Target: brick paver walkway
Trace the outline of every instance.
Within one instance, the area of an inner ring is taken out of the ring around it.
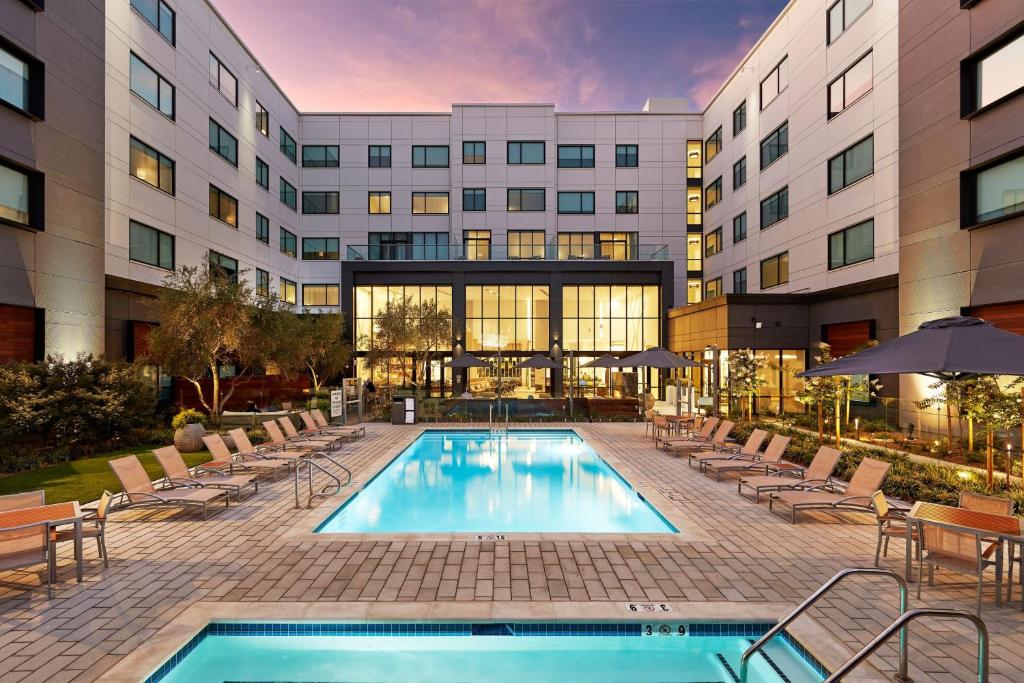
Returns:
[[[707,529],[713,542],[562,540],[486,542],[456,541],[349,541],[333,539],[307,543],[282,537],[301,513],[294,508],[291,479],[262,486],[259,494],[204,521],[180,512],[151,510],[115,512],[108,526],[109,569],[105,569],[87,540],[86,582],[74,584],[70,544],[61,551],[60,580],[52,602],[38,586],[38,576],[22,572],[0,573],[0,681],[101,681],[103,673],[191,605],[200,601],[320,602],[553,601],[671,601],[682,615],[687,602],[798,602],[841,568],[872,564],[876,527],[867,515],[813,515],[796,525],[736,495],[734,482],[717,483],[690,470],[684,462],[655,450],[638,423],[574,424],[591,444],[626,463],[626,477],[654,485],[693,524]],[[892,585],[863,579],[829,598],[810,616],[856,650],[893,618],[897,610]],[[974,681],[974,636],[957,622],[922,622],[911,631],[913,673],[918,681]],[[986,592],[984,616],[992,633],[993,681],[1024,681],[1024,615],[1018,601],[996,609],[991,588]],[[371,462],[411,441],[419,429],[369,424],[367,438],[345,447],[343,459],[363,481]],[[974,585],[969,578],[945,573],[912,604],[973,609]],[[884,671],[895,666],[895,650],[889,647],[871,662]],[[902,567],[902,543],[895,543],[885,567]]]

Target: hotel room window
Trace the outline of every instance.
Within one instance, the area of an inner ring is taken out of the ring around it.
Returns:
[[[511,165],[540,165],[545,163],[545,143],[542,141],[535,141],[523,142],[517,141],[507,143],[507,163]]]
[[[209,81],[233,106],[237,107],[237,79],[224,65],[214,53],[209,52]]]

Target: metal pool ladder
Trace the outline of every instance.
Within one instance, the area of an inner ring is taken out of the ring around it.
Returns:
[[[306,467],[308,492],[305,508],[311,508],[322,499],[335,495],[344,487],[351,483],[352,475],[349,469],[323,452],[316,452],[317,456],[325,459],[348,476],[344,484],[339,477],[321,464],[310,458],[301,459],[297,461],[294,473],[295,508],[303,507],[300,503],[300,475],[302,468]],[[329,478],[331,482],[314,491],[314,469]]]
[[[504,425],[500,422],[501,418],[500,411],[498,417],[499,422],[495,423],[493,417],[493,403],[489,405],[489,432],[491,436],[500,436],[507,435],[509,418],[509,407],[506,403],[505,410],[505,418]]]
[[[898,630],[900,665],[894,680],[900,683],[910,683],[907,639],[909,623],[922,616],[950,617],[970,620],[978,631],[978,683],[988,683],[988,633],[984,622],[975,614],[960,610],[938,609],[918,609],[908,610],[908,592],[906,579],[892,570],[877,568],[848,568],[837,573],[744,652],[740,660],[739,683],[747,683],[750,658],[785,628],[847,577],[853,575],[869,575],[890,577],[897,583],[899,590],[899,616],[859,652],[842,665],[824,683],[831,683],[840,681],[894,635]]]

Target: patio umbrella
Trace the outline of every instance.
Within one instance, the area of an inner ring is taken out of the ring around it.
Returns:
[[[457,368],[490,367],[490,363],[474,356],[470,354],[464,354],[458,357],[453,358],[450,362],[446,363],[446,367]]]
[[[561,365],[542,354],[535,354],[535,355],[517,365],[517,369],[553,369],[561,367]]]
[[[960,380],[982,375],[1024,375],[1024,336],[995,328],[992,324],[979,318],[955,316],[922,323],[916,331],[879,344],[873,347],[799,373],[797,377],[876,374],[920,374],[944,380]]]
[[[662,369],[701,367],[701,364],[673,353],[662,347],[654,347],[618,360],[619,367],[646,367]],[[681,404],[678,398],[679,383],[677,381],[677,394],[676,409],[677,415],[681,413]],[[643,407],[643,401],[641,397],[641,404]]]
[[[621,367],[620,359],[610,354],[605,354],[579,367],[586,368],[606,368]]]

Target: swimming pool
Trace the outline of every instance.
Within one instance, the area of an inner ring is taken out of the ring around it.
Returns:
[[[146,683],[197,683],[231,681],[400,681],[412,683],[487,682],[569,683],[578,681],[735,683],[742,652],[770,626],[764,624],[652,623],[262,623],[212,622],[175,655],[146,679]],[[785,634],[769,643],[763,653],[752,657],[748,681],[763,683],[820,683],[828,674],[824,667],[792,639]]]
[[[541,532],[674,533],[678,531],[572,430],[511,430],[505,435],[492,434],[486,430],[427,430],[317,528],[316,532],[375,533]]]

